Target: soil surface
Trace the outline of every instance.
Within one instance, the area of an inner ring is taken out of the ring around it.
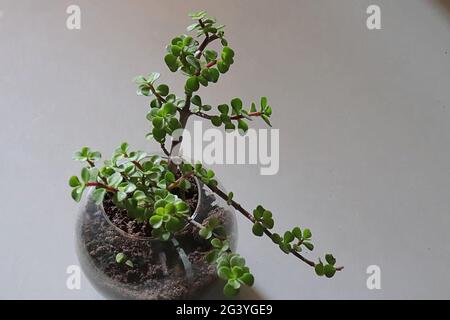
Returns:
[[[156,240],[144,240],[128,237],[122,234],[98,211],[86,216],[81,224],[80,246],[85,255],[87,274],[91,281],[106,295],[113,298],[150,299],[179,299],[194,298],[196,294],[217,280],[215,266],[206,262],[205,255],[212,249],[210,243],[198,236],[198,231],[191,224],[175,236],[176,241],[161,242]],[[129,218],[124,210],[117,208],[110,199],[105,199],[104,204],[105,212],[111,222],[117,227],[129,234],[136,236],[151,236],[151,226],[147,223],[139,223]],[[203,224],[211,217],[217,217],[226,224],[230,222],[228,214],[223,208],[212,205],[213,198],[200,204],[199,211],[206,214]],[[133,263],[133,267],[123,264],[118,264],[115,260],[115,255],[122,251]],[[185,200],[190,204],[192,212],[197,208],[198,190],[197,189]]]
[[[106,214],[111,222],[120,229],[129,234],[133,236],[140,237],[151,237],[152,228],[148,221],[144,222],[140,222],[136,220],[129,217],[126,209],[118,208],[114,203],[111,196],[108,197],[109,193],[103,203],[104,209]],[[191,188],[187,193],[185,191],[183,195],[177,194],[180,198],[183,198],[185,202],[189,205],[191,212],[194,212],[197,206],[198,202],[198,189],[196,181],[192,176],[188,178],[191,184]]]

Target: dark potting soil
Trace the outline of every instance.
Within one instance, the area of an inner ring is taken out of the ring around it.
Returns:
[[[123,235],[98,212],[87,218],[81,226],[81,240],[86,249],[90,262],[96,270],[96,277],[106,276],[106,279],[100,279],[99,284],[105,290],[111,293],[111,297],[120,298],[145,299],[178,299],[191,298],[217,280],[215,266],[206,262],[205,255],[212,249],[210,243],[199,236],[197,230],[191,224],[175,236],[176,242],[163,242],[151,240],[134,239]],[[128,234],[139,237],[151,235],[151,226],[147,223],[139,223],[127,217],[126,212],[116,207],[110,199],[105,199],[104,204],[105,213],[113,224]],[[208,217],[203,223],[213,216],[219,218],[225,225],[229,223],[226,212],[223,208],[211,205],[214,199],[209,200],[204,208],[198,209],[208,212]],[[133,263],[133,268],[125,264],[118,264],[115,260],[115,255],[122,251]],[[197,205],[198,189],[190,195],[186,195],[186,201],[190,206],[193,213]],[[180,256],[180,247],[185,255],[184,263]]]
[[[107,197],[103,203],[104,208],[105,212],[109,219],[114,225],[128,234],[138,237],[151,237],[152,228],[148,221],[140,222],[136,220],[129,217],[127,213],[126,209],[118,208],[113,202],[111,197]],[[198,189],[197,184],[193,177],[188,178],[191,184],[190,190],[186,192],[182,195],[180,194],[176,194],[183,199],[189,205],[191,212],[194,212],[197,206],[198,202]]]

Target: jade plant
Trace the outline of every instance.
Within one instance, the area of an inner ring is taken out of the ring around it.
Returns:
[[[213,171],[204,167],[201,163],[189,163],[178,155],[182,137],[179,133],[186,125],[190,118],[199,117],[208,120],[215,126],[229,130],[238,130],[244,135],[252,119],[260,118],[270,126],[271,109],[266,97],[262,97],[259,104],[251,103],[249,108],[245,108],[240,98],[232,98],[230,104],[225,103],[214,107],[205,103],[198,93],[202,87],[214,84],[229,71],[234,62],[235,54],[225,37],[223,25],[219,25],[214,18],[209,17],[204,10],[190,15],[194,22],[186,29],[191,35],[184,34],[173,38],[168,45],[164,61],[171,72],[179,72],[186,77],[183,97],[176,95],[167,84],[159,83],[160,74],[155,72],[135,79],[138,87],[137,94],[150,98],[147,118],[152,126],[147,138],[158,142],[165,157],[149,154],[143,151],[131,151],[127,143],[122,143],[115,151],[111,159],[97,167],[101,154],[86,147],[75,153],[74,159],[84,163],[80,177],[72,176],[69,181],[73,199],[78,203],[87,187],[93,187],[92,199],[99,205],[108,193],[117,207],[125,209],[130,218],[152,225],[152,236],[167,242],[187,224],[192,224],[203,238],[210,242],[212,249],[206,257],[207,261],[216,265],[218,276],[225,281],[224,294],[230,296],[238,295],[241,285],[253,286],[254,278],[244,258],[231,250],[229,241],[218,218],[209,219],[202,225],[191,218],[192,212],[182,195],[191,188],[190,177],[196,177],[217,196],[223,199],[253,224],[252,233],[258,237],[266,236],[286,254],[292,255],[314,269],[316,274],[330,278],[344,268],[336,266],[336,259],[330,253],[315,262],[304,255],[304,251],[313,251],[312,232],[307,228],[294,227],[282,233],[274,233],[275,221],[272,212],[259,204],[252,212],[245,209],[236,201],[232,192],[227,193],[219,187]],[[132,259],[119,252],[116,257],[117,263],[123,263],[132,268]],[[209,47],[213,42],[221,43],[219,52]]]

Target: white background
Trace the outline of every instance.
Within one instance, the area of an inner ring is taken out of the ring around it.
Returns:
[[[182,33],[190,22],[187,12],[205,9],[227,26],[226,34],[236,53],[235,64],[219,83],[202,90],[204,100],[214,104],[226,102],[237,96],[248,102],[267,94],[274,111],[272,124],[280,130],[280,172],[274,176],[260,176],[258,166],[227,165],[214,168],[228,190],[233,190],[236,199],[249,209],[261,203],[274,212],[280,230],[297,225],[310,227],[317,244],[312,258],[331,250],[346,269],[331,280],[316,277],[308,267],[290,256],[286,256],[267,239],[258,239],[251,235],[251,226],[241,217],[239,252],[245,256],[256,277],[255,289],[244,292],[244,297],[285,299],[348,298],[450,298],[450,213],[450,6],[449,1],[416,0],[390,1],[293,1],[248,0],[244,1],[50,1],[0,0],[0,33],[0,180],[0,298],[27,298],[92,299],[101,298],[83,277],[80,292],[66,289],[66,266],[78,263],[74,251],[74,225],[78,207],[71,199],[67,181],[69,176],[79,172],[79,165],[71,161],[72,152],[86,144],[109,155],[123,140],[138,148],[156,152],[157,146],[143,139],[148,130],[146,99],[135,96],[135,86],[131,80],[135,75],[161,70],[163,81],[182,93],[183,76],[169,73],[163,62],[164,47],[172,37]],[[66,29],[66,7],[71,4],[79,4],[82,11],[82,30],[73,32]],[[382,11],[382,30],[370,31],[366,28],[366,9],[369,4],[379,4]],[[380,265],[382,273],[382,290],[366,289],[366,267],[372,264]]]

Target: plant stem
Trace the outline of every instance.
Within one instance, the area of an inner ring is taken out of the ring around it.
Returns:
[[[253,223],[255,223],[255,220],[253,216],[238,203],[236,201],[232,200],[231,200],[230,204],[237,210]],[[290,252],[291,253],[296,257],[307,264],[312,267],[315,267],[316,264],[312,261],[306,258],[302,255],[296,251],[292,249]],[[226,201],[228,201],[228,196],[221,190],[215,186],[207,185],[210,189],[220,197]],[[267,229],[265,228],[264,227],[264,232],[269,238],[273,240],[273,233]],[[343,269],[343,267],[336,267],[336,270],[339,271]]]
[[[157,91],[156,93],[155,87],[154,89],[153,85],[149,85],[149,87],[153,94],[156,96],[160,103],[165,103],[166,101],[166,99],[161,96]]]
[[[262,114],[262,112],[251,112],[247,115],[251,117],[261,116]],[[230,117],[231,120],[236,120],[244,118],[244,116],[240,115],[235,115]]]
[[[206,119],[210,120],[214,117],[213,116],[200,111],[198,112],[192,113],[192,114],[200,117]],[[251,112],[247,115],[251,117],[256,117],[262,115],[262,113],[260,112]],[[235,115],[230,117],[230,120],[238,120],[244,118],[244,116],[240,115]]]
[[[170,156],[170,153],[169,152],[166,148],[164,143],[161,143],[160,145],[162,150],[166,156]]]
[[[118,190],[105,184],[96,182],[89,182],[85,185],[89,187],[91,186],[96,187],[100,187],[105,189],[109,191],[114,193],[118,192]]]
[[[185,129],[189,116],[193,113],[190,112],[190,107],[192,94],[191,93],[187,93],[186,95],[185,104],[181,110],[180,111],[180,119],[181,129]],[[182,141],[182,136],[181,136],[176,140],[172,140],[172,142],[169,154],[169,158],[168,167],[171,172],[176,175],[177,173],[177,166],[173,161],[171,158],[173,155],[175,149],[178,149]]]
[[[217,60],[212,60],[214,61],[210,61],[210,62],[206,64],[206,68],[209,68],[213,66],[217,63]]]
[[[203,41],[198,48],[198,50],[195,55],[195,58],[199,59],[201,56],[204,50],[208,45],[209,44],[215,40],[220,38],[216,35],[211,35],[213,36],[206,35],[205,39]]]
[[[174,189],[178,187],[181,183],[181,182],[185,180],[194,174],[194,172],[192,171],[183,175],[174,182],[170,184],[167,188],[169,191]]]

